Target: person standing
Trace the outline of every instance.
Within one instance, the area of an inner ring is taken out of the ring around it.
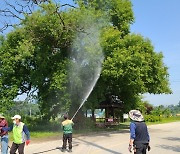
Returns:
[[[139,110],[132,110],[129,112],[129,116],[132,121],[131,120],[130,127],[130,137],[129,148],[128,148],[131,153],[134,149],[134,154],[146,154],[147,148],[149,152],[150,151],[150,147],[149,144],[150,140],[149,133],[147,127],[147,125],[145,124],[143,116]]]
[[[10,150],[10,154],[15,154],[18,149],[19,154],[24,154],[24,150],[25,142],[27,146],[30,142],[30,134],[28,129],[26,125],[22,122],[21,121],[21,116],[19,115],[15,115],[13,118],[12,116],[13,124],[14,122],[13,126],[9,127],[8,129],[4,128],[2,129],[6,130],[14,132],[13,133],[13,142]]]
[[[60,151],[65,152],[67,143],[68,140],[69,146],[69,152],[72,152],[72,137],[73,125],[74,125],[73,121],[68,119],[68,115],[66,113],[64,116],[64,121],[62,122],[63,134],[63,143],[62,150]]]
[[[1,154],[8,154],[8,132],[3,130],[2,128],[4,128],[2,127],[8,128],[8,123],[5,118],[1,113],[0,115],[0,135],[1,149]]]

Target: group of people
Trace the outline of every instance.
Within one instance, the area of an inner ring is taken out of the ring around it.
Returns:
[[[9,139],[8,138],[8,132],[11,131],[13,132],[13,141],[12,145],[10,149],[10,154],[15,154],[18,149],[19,154],[24,154],[24,152],[25,142],[27,146],[30,142],[30,134],[28,129],[26,125],[22,122],[21,121],[21,116],[19,115],[14,115],[16,116],[12,117],[13,123],[13,125],[9,127],[8,128],[8,123],[4,116],[2,115],[0,115],[0,128],[1,146],[1,154],[8,154],[8,147],[9,149],[8,143]]]
[[[22,122],[21,121],[21,116],[16,114],[13,118],[12,116],[13,124],[11,127],[8,127],[8,124],[4,116],[0,115],[0,126],[1,146],[2,154],[7,154],[8,152],[8,131],[13,131],[13,141],[12,145],[10,149],[10,154],[14,154],[18,150],[19,154],[24,154],[24,150],[25,142],[27,146],[30,142],[30,134],[26,125]],[[147,125],[145,124],[143,116],[140,111],[136,110],[132,110],[129,112],[129,116],[131,120],[130,127],[130,140],[128,149],[130,153],[134,151],[134,154],[146,154],[147,149],[149,152],[151,148],[149,144],[150,140],[150,137],[148,132]],[[72,153],[72,135],[73,125],[74,125],[73,121],[69,119],[67,114],[65,114],[64,117],[64,121],[62,122],[63,136],[63,144],[61,149],[62,153],[66,151],[67,141],[69,145],[69,147],[68,151]]]
[[[18,151],[19,154],[24,154],[24,148],[26,143],[27,146],[30,142],[30,134],[28,129],[26,125],[22,122],[21,121],[21,117],[20,115],[16,115],[10,119],[14,120],[13,121],[13,125],[9,127],[8,128],[8,123],[4,116],[0,114],[0,134],[1,150],[1,154],[8,154],[8,148],[10,148],[10,154],[15,154],[18,149]],[[63,145],[61,151],[65,153],[66,149],[67,141],[69,144],[69,152],[72,152],[72,131],[74,123],[70,119],[69,121],[68,116],[66,113],[64,116],[64,121],[62,122],[63,134]],[[8,137],[8,132],[11,131],[13,132],[13,142],[11,148],[8,145],[9,140]]]

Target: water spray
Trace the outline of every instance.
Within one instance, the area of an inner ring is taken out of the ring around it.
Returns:
[[[71,120],[75,119],[74,118],[77,114],[83,105],[84,105],[85,101],[87,101],[88,98],[94,88],[94,87],[96,84],[100,76],[100,73],[99,73],[93,83],[93,84],[91,88],[85,97],[77,110],[73,116]],[[101,72],[101,67],[99,71]]]
[[[72,94],[76,95],[76,89],[78,89],[81,93],[79,97],[80,103],[79,107],[78,108],[74,114],[71,120],[75,119],[74,118],[87,100],[89,96],[93,90],[100,76],[102,68],[102,65],[104,58],[103,50],[101,46],[100,39],[101,29],[108,23],[106,19],[89,16],[88,17],[86,12],[84,16],[79,24],[83,29],[85,31],[79,32],[77,33],[76,37],[73,42],[72,46],[72,50],[70,54],[71,59],[69,75],[70,79],[70,95]],[[80,90],[77,86],[81,83]],[[83,81],[87,79],[87,82]],[[85,69],[86,71],[83,70]]]

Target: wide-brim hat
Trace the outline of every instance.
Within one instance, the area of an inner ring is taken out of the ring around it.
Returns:
[[[4,119],[5,118],[1,113],[0,115],[0,119]]]
[[[21,119],[21,116],[19,115],[16,115],[10,119],[14,119],[12,120],[16,119]]]
[[[144,121],[144,118],[142,114],[139,110],[132,110],[129,112],[129,116],[131,120],[140,122]]]

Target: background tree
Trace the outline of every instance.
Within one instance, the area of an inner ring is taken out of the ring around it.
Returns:
[[[15,116],[13,115],[19,114],[23,116],[28,116],[32,117],[33,115],[33,117],[38,115],[39,113],[40,115],[39,107],[37,103],[31,103],[24,101],[15,101],[13,106],[10,108],[8,112],[6,112],[4,113],[10,117]]]
[[[7,102],[12,100],[18,96],[18,95],[25,94],[29,95],[30,93],[35,92],[40,103],[41,110],[45,117],[50,117],[58,114],[63,107],[67,107],[69,102],[66,90],[67,86],[66,87],[67,82],[66,78],[67,72],[66,67],[68,51],[69,51],[70,41],[74,33],[72,28],[65,28],[65,23],[75,25],[75,13],[71,12],[72,13],[59,13],[58,8],[55,4],[50,3],[47,5],[43,3],[41,10],[35,12],[30,16],[26,16],[21,25],[22,26],[16,28],[11,32],[7,35],[6,39],[2,45],[0,51],[1,71],[0,69],[1,77],[1,88],[0,88],[2,96],[1,99],[6,98],[4,104],[7,104]],[[65,18],[63,21],[61,16]],[[59,107],[63,104],[62,108]]]
[[[133,108],[137,108],[139,102],[141,102],[141,94],[148,93],[158,94],[163,93],[170,93],[171,91],[169,88],[167,68],[163,62],[163,57],[162,53],[155,52],[150,40],[144,38],[140,35],[130,34],[130,25],[134,20],[131,3],[129,0],[122,1],[112,0],[108,1],[84,0],[85,6],[94,8],[98,10],[104,11],[105,15],[110,16],[110,21],[113,26],[107,27],[102,33],[102,45],[104,50],[105,58],[101,79],[103,80],[102,85],[106,85],[103,87],[101,92],[105,95],[106,93],[110,93],[119,96],[125,103],[124,112],[126,112]]]
[[[162,53],[158,53],[154,52],[153,47],[149,40],[145,39],[141,36],[133,34],[130,34],[122,38],[119,36],[116,41],[113,36],[113,43],[108,42],[105,47],[105,51],[113,51],[107,59],[105,60],[104,65],[103,73],[104,79],[110,87],[111,91],[117,95],[127,104],[126,109],[132,108],[136,106],[136,102],[138,101],[137,97],[144,93],[152,93],[156,94],[163,93],[168,93],[171,91],[168,87],[168,78],[167,67],[163,64],[162,57],[163,59]],[[104,35],[108,41],[111,40],[112,34],[118,35],[119,31],[112,29]]]

